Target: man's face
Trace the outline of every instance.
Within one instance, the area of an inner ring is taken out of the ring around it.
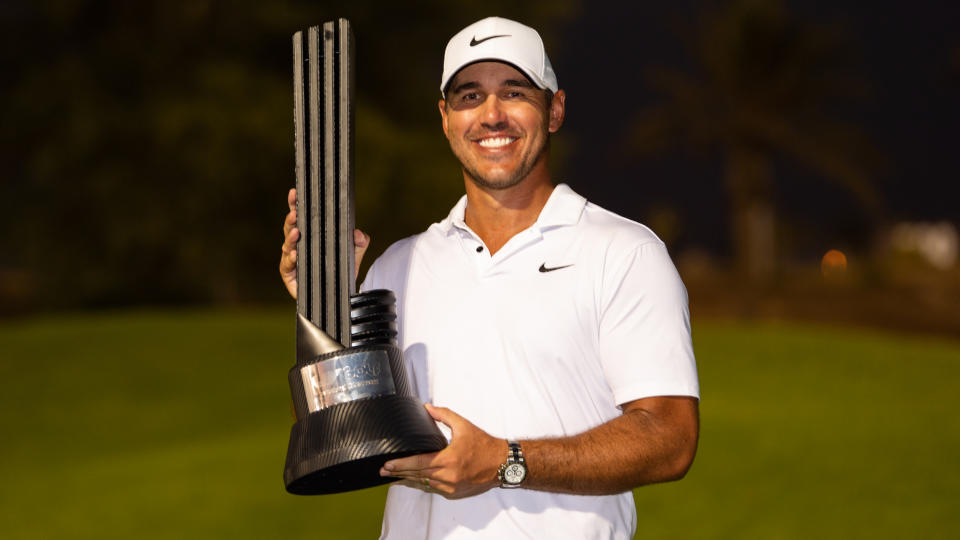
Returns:
[[[557,131],[562,123],[564,97],[561,90],[549,104],[546,92],[535,87],[520,71],[509,65],[498,62],[479,62],[466,67],[456,74],[450,84],[446,101],[441,100],[440,107],[444,130],[453,152],[472,181],[482,187],[494,189],[505,189],[519,184],[544,157],[549,133]]]

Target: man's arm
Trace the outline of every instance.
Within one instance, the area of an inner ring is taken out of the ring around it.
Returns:
[[[691,465],[697,448],[699,426],[698,399],[690,397],[669,396],[646,398],[629,402],[623,406],[622,415],[584,433],[570,437],[521,442],[529,470],[529,488],[549,491],[586,494],[606,494],[623,492],[647,484],[677,480],[683,477]]]
[[[642,485],[681,479],[692,463],[696,451],[699,427],[698,399],[692,397],[665,396],[640,399],[624,404],[622,415],[583,433],[568,437],[520,441],[528,468],[528,475],[522,487],[546,491],[592,495],[619,493]],[[499,466],[506,460],[508,448],[505,440],[492,437],[449,409],[426,406],[431,416],[449,426],[453,434],[450,445],[442,451],[389,461],[381,471],[382,475],[403,478],[407,484],[432,489],[452,498],[456,498],[477,494],[499,485],[497,474]]]

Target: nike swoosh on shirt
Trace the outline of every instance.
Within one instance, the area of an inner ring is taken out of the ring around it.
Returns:
[[[545,263],[543,263],[539,268],[539,272],[544,273],[553,271],[573,266],[573,264],[566,265],[562,266],[552,267],[546,267]]]
[[[480,44],[488,40],[496,38],[505,37],[510,37],[510,35],[493,35],[479,40],[478,41],[474,35],[469,44],[472,47]]]

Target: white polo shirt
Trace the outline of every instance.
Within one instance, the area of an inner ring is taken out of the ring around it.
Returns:
[[[554,190],[535,224],[514,236],[493,256],[464,222],[465,196],[446,218],[423,233],[394,243],[370,268],[362,289],[391,288],[398,297],[400,340],[412,388],[421,400],[452,409],[496,438],[523,439],[576,435],[622,414],[617,405],[645,397],[667,395],[700,396],[691,341],[686,291],[663,243],[649,229],[589,203],[563,183]],[[441,538],[632,538],[637,520],[631,492],[608,496],[566,495],[522,489],[493,489],[477,496],[456,500],[395,484],[388,492],[382,539]]]

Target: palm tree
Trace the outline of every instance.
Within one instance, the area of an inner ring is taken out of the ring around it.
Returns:
[[[721,154],[732,220],[731,238],[738,270],[755,282],[769,280],[775,268],[776,252],[773,202],[774,160],[784,158],[850,190],[870,213],[879,213],[880,201],[871,184],[870,146],[855,126],[833,118],[828,111],[846,99],[861,97],[863,85],[843,74],[840,52],[844,52],[837,35],[824,29],[802,25],[789,17],[779,2],[743,0],[703,16],[690,42],[696,71],[660,68],[648,72],[649,83],[665,100],[641,111],[634,126],[631,142],[638,151],[655,152],[685,147],[712,155]]]

